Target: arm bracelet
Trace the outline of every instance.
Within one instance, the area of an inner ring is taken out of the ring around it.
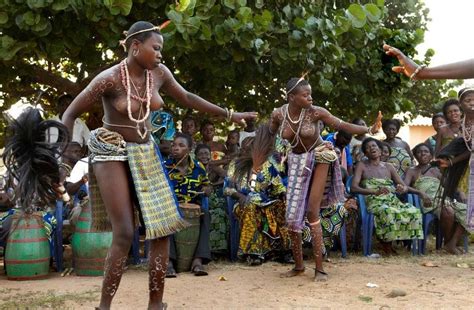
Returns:
[[[409,78],[412,80],[414,80],[417,74],[427,66],[423,64],[423,65],[418,66],[415,71],[411,74]]]

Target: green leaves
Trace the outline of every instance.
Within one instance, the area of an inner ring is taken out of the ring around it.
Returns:
[[[370,4],[365,4],[363,7],[367,17],[369,21],[374,22],[376,22],[381,18],[382,12],[375,4],[368,3]]]
[[[362,6],[358,4],[351,4],[346,11],[347,16],[351,20],[353,27],[360,28],[364,27],[367,21],[367,19],[371,22],[376,22],[382,17],[382,12],[376,4],[369,3]]]
[[[289,78],[310,70],[309,79],[317,102],[344,119],[356,116],[373,118],[380,108],[388,118],[397,110],[414,109],[427,113],[452,86],[442,81],[425,82],[412,85],[402,76],[392,73],[391,68],[397,62],[380,51],[383,40],[398,47],[411,57],[415,55],[415,47],[423,40],[428,16],[422,1],[376,0],[301,1],[191,0],[166,1],[162,0],[0,0],[0,27],[2,31],[0,44],[0,87],[6,106],[24,96],[25,91],[50,86],[51,97],[64,92],[70,92],[74,95],[85,86],[94,73],[120,59],[124,54],[117,42],[122,38],[122,32],[137,20],[148,20],[158,24],[169,18],[172,22],[164,31],[164,59],[178,80],[187,89],[213,102],[223,102],[238,110],[250,105],[256,107],[264,115],[282,103],[280,90]],[[48,76],[57,78],[54,82],[42,80],[31,69],[31,64],[41,67],[48,63]],[[166,98],[176,114],[184,111],[170,98]],[[74,89],[56,86],[70,84],[69,78],[77,81]],[[433,55],[433,50],[426,53],[426,64]],[[12,66],[22,70],[11,70]]]
[[[346,12],[348,16],[352,23],[353,27],[360,28],[361,28],[365,25],[366,21],[366,15],[361,5],[355,4],[351,4],[347,10]]]
[[[19,51],[24,48],[28,47],[30,44],[26,42],[18,42],[11,37],[5,35],[0,37],[0,58],[4,61],[9,61],[13,59],[18,52]]]
[[[0,24],[6,24],[8,22],[9,18],[7,13],[5,12],[0,12]]]
[[[128,15],[130,12],[132,8],[133,2],[132,0],[104,0],[104,4],[108,9],[112,15],[117,15],[121,14],[124,15]]]

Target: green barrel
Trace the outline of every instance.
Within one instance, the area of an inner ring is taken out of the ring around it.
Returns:
[[[176,263],[176,272],[182,272],[189,271],[191,267],[199,237],[200,221],[201,210],[199,205],[186,203],[181,203],[179,207],[180,207],[183,216],[190,225],[190,226],[176,233],[174,237],[176,246],[176,254],[177,258]]]
[[[84,205],[81,213],[78,219],[71,242],[72,246],[74,262],[74,269],[77,276],[102,276],[104,271],[104,265],[107,254],[112,242],[112,232],[90,232],[91,228],[91,211],[89,205]]]
[[[7,245],[5,253],[5,261],[7,276],[8,280],[27,280],[42,279],[47,277],[49,271],[50,253],[50,246],[48,240],[47,232],[43,224],[43,219],[41,215],[33,214],[30,215],[17,213],[13,215],[11,230],[7,241]]]

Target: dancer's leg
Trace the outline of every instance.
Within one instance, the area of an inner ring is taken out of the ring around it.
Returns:
[[[125,267],[133,237],[134,230],[133,219],[133,206],[128,178],[128,167],[126,163],[120,162],[105,162],[94,164],[93,168],[104,204],[105,204],[109,218],[112,224],[113,236],[112,244],[107,256],[104,269],[104,278],[99,309],[109,309],[113,298],[117,290]]]
[[[295,261],[295,267],[291,270],[282,274],[281,273],[281,277],[292,277],[297,276],[304,273],[305,268],[303,259],[302,244],[302,236],[300,232],[289,231],[289,235],[291,243],[291,250],[292,248],[293,257]]]
[[[324,271],[323,266],[323,259],[322,250],[323,242],[320,215],[320,207],[323,196],[330,164],[324,164],[318,163],[315,167],[312,178],[308,203],[308,208],[307,217],[310,224],[311,233],[314,257],[315,257],[315,264],[316,268],[315,277],[315,281],[327,281],[327,275]]]
[[[169,238],[167,237],[151,240],[149,263],[149,302],[148,309],[164,309],[165,305],[162,301],[164,290],[164,284],[168,261]]]

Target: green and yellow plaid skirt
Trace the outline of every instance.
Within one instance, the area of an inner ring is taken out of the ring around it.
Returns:
[[[134,190],[138,199],[141,214],[146,231],[146,239],[154,239],[170,235],[188,226],[180,213],[177,201],[166,174],[166,171],[162,164],[162,159],[158,148],[152,141],[142,144],[125,142],[121,135],[103,128],[99,128],[91,132],[91,136],[88,144],[90,152],[89,161],[93,168],[94,163],[110,161],[127,161],[133,180],[129,186],[134,186]],[[110,231],[111,227],[94,173],[90,173],[89,184],[89,192],[92,211],[92,230],[97,231]],[[138,224],[138,213],[135,211],[135,223]]]

